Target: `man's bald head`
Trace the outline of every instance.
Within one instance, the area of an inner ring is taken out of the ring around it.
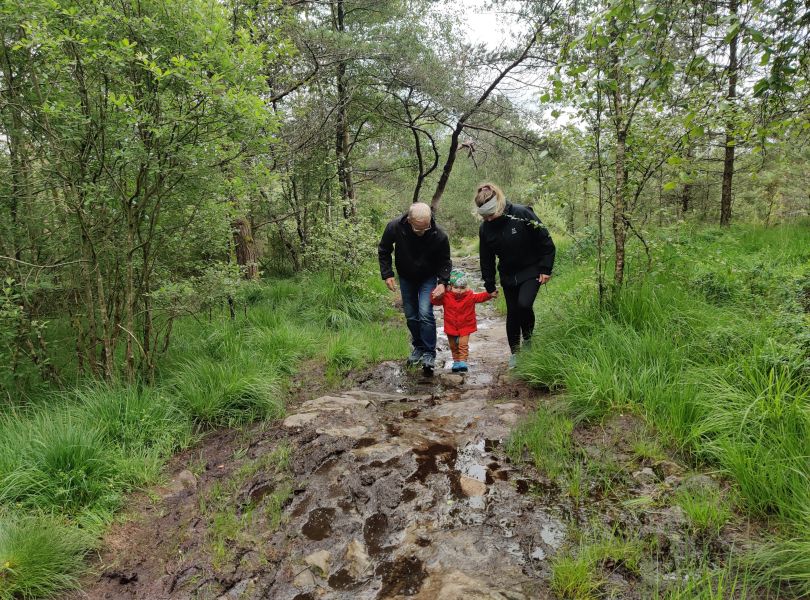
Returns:
[[[430,229],[431,225],[431,209],[427,204],[420,202],[412,203],[408,211],[408,217],[407,219],[415,234],[420,236]]]
[[[430,221],[431,215],[431,209],[426,203],[418,202],[410,205],[408,212],[408,220],[425,220]]]

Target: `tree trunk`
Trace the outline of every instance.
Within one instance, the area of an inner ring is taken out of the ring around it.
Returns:
[[[0,45],[2,56],[0,60],[0,71],[3,77],[4,90],[1,90],[8,117],[4,118],[7,136],[6,145],[8,149],[11,174],[11,193],[8,200],[9,212],[12,222],[11,256],[18,260],[22,257],[21,250],[22,244],[18,239],[20,228],[18,221],[18,214],[26,209],[29,188],[28,163],[26,156],[24,138],[24,125],[22,117],[22,109],[24,103],[17,85],[17,81],[9,52],[4,39]]]
[[[234,220],[231,224],[235,246],[236,256],[237,263],[243,271],[245,279],[249,280],[253,280],[257,278],[259,273],[258,260],[258,253],[255,241],[252,232],[251,225],[247,219],[241,217]]]
[[[737,52],[738,36],[736,32],[729,44],[729,57],[728,74],[729,78],[727,99],[733,115],[728,118],[726,125],[725,153],[723,167],[720,215],[720,226],[730,226],[732,203],[732,183],[734,171],[735,150],[734,119],[738,65]],[[730,14],[734,17],[730,24],[734,26],[737,22],[737,11],[738,5],[737,0],[730,0]]]
[[[689,210],[691,202],[692,185],[691,180],[691,174],[689,179],[683,186],[681,196],[681,211],[684,216]],[[685,159],[687,167],[691,170],[691,166],[693,155],[693,150],[692,143],[688,141],[686,146]]]
[[[626,171],[625,162],[627,127],[625,123],[622,90],[621,64],[618,57],[614,52],[612,59],[614,71],[614,78],[615,88],[612,92],[614,113],[613,117],[616,136],[615,161],[615,193],[612,224],[614,237],[615,255],[614,285],[619,288],[623,283],[625,263],[625,253],[626,227],[624,215],[625,205],[625,191]]]
[[[349,98],[346,72],[348,63],[344,60],[339,60],[336,67],[337,104],[336,111],[336,153],[338,176],[342,199],[344,204],[343,210],[345,218],[356,217],[356,200],[349,154],[350,147],[349,138],[348,108]],[[345,11],[344,0],[334,0],[331,5],[334,30],[341,33],[345,32]]]

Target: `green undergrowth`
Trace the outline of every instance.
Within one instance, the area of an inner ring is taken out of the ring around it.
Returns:
[[[562,259],[562,271],[537,302],[538,324],[533,346],[519,355],[518,373],[529,382],[563,392],[574,421],[601,419],[610,412],[632,410],[644,416],[695,464],[714,464],[735,483],[743,508],[780,526],[785,536],[759,554],[755,569],[769,582],[793,588],[798,595],[810,594],[810,511],[810,322],[810,227],[805,224],[777,228],[689,229],[659,231],[650,241],[655,262],[647,275],[632,274],[621,291],[608,294],[600,308],[590,266]],[[698,527],[714,528],[723,515],[711,514],[711,498],[693,503]],[[540,436],[535,441],[525,440],[532,453],[544,453],[549,442]],[[629,265],[644,265],[643,257],[633,252]]]
[[[152,385],[96,384],[42,395],[25,406],[7,407],[0,417],[0,600],[43,597],[74,585],[83,568],[83,559],[115,514],[127,492],[157,481],[167,458],[214,427],[235,426],[259,419],[273,419],[284,415],[286,394],[292,379],[304,369],[315,368],[319,374],[337,378],[373,362],[405,356],[408,350],[406,331],[398,321],[392,328],[387,324],[394,315],[386,300],[384,284],[373,274],[351,284],[337,284],[324,275],[311,275],[294,279],[265,281],[252,287],[247,302],[231,321],[227,313],[184,319],[176,324],[174,341]],[[265,509],[276,520],[286,492],[278,490],[278,498],[269,498]]]

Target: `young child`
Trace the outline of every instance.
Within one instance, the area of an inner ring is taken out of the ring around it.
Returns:
[[[469,336],[477,330],[477,325],[475,311],[475,304],[486,301],[495,296],[497,292],[492,294],[488,292],[475,293],[467,288],[467,280],[464,273],[458,270],[453,270],[450,275],[448,289],[443,295],[436,297],[431,297],[431,304],[444,307],[444,330],[447,335],[453,359],[452,372],[468,372]]]

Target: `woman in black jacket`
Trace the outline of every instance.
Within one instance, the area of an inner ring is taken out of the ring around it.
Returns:
[[[535,322],[533,304],[540,286],[550,280],[555,256],[555,247],[549,233],[530,207],[510,203],[506,200],[502,190],[492,183],[479,184],[474,200],[479,216],[483,219],[479,231],[480,244],[479,248],[481,272],[485,288],[490,293],[496,290],[495,275],[495,262],[498,257],[498,271],[507,307],[506,328],[508,341],[512,354],[509,366],[514,366],[514,354],[520,349],[521,335],[524,343],[531,339]]]

